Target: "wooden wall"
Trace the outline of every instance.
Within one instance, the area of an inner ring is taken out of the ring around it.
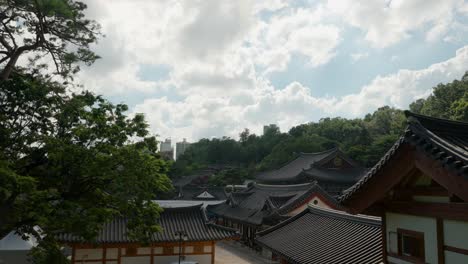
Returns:
[[[100,245],[80,244],[72,244],[72,264],[80,264],[84,263],[91,264],[157,264],[171,263],[178,260],[179,252],[179,244],[177,243],[161,243],[144,246],[135,243],[121,244],[104,244]],[[187,260],[195,260],[202,264],[214,263],[215,249],[215,241],[205,241],[203,242],[183,242],[181,255]]]

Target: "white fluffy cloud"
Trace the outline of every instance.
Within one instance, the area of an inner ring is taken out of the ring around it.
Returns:
[[[200,138],[225,135],[235,137],[245,126],[258,134],[264,124],[277,123],[284,131],[297,124],[329,116],[357,117],[383,105],[406,107],[409,102],[428,94],[434,85],[460,77],[468,64],[468,46],[459,50],[453,58],[418,70],[401,70],[375,78],[356,92],[342,96],[319,97],[313,91],[325,88],[315,84],[305,84],[294,81],[277,88],[269,81],[272,74],[287,71],[293,58],[299,56],[305,60],[304,68],[313,71],[333,61],[341,51],[347,25],[364,32],[364,39],[379,48],[388,47],[412,36],[415,31],[423,32],[428,42],[444,38],[450,42],[458,37],[449,33],[453,28],[464,29],[454,16],[455,12],[464,13],[468,10],[461,0],[431,1],[380,1],[322,0],[308,6],[292,7],[291,2],[280,0],[259,1],[249,0],[230,1],[212,0],[205,1],[151,0],[87,0],[89,16],[100,23],[106,36],[95,47],[97,53],[104,58],[84,70],[77,76],[85,86],[107,96],[121,97],[123,101],[132,96],[144,99],[132,105],[132,113],[145,113],[153,133],[176,139],[185,138],[196,140]],[[142,74],[146,66],[162,66],[168,69],[168,73],[156,78]],[[370,51],[345,54],[355,61],[369,57]]]
[[[212,98],[195,95],[186,97],[183,101],[171,101],[166,98],[149,99],[136,106],[135,112],[142,112],[146,114],[153,129],[165,135],[172,135],[177,138],[186,137],[192,140],[202,137],[208,137],[225,135],[234,137],[246,127],[255,132],[259,133],[263,124],[274,123],[279,124],[282,130],[286,130],[295,125],[317,119],[324,115],[330,116],[357,117],[374,110],[379,107],[385,105],[401,108],[405,108],[414,100],[429,95],[434,86],[442,82],[449,82],[462,76],[468,64],[468,45],[457,51],[454,57],[445,61],[431,65],[425,69],[415,70],[401,70],[393,74],[377,77],[357,93],[339,97],[322,98],[313,96],[310,88],[296,82],[290,84],[282,89],[275,89],[267,82],[256,82],[257,89],[248,91],[239,95],[240,100],[234,100],[235,97],[222,97]]]
[[[438,0],[387,0],[383,1],[369,0],[328,0],[327,8],[332,12],[342,17],[346,23],[361,29],[365,32],[365,39],[370,42],[373,46],[383,48],[397,43],[403,39],[410,37],[416,30],[425,30],[427,40],[436,40],[445,37],[453,24],[454,16],[458,9],[462,8],[464,4],[464,0],[446,0],[442,1]]]

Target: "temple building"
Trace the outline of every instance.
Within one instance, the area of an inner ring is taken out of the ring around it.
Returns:
[[[267,257],[282,264],[306,264],[304,263],[323,264],[360,263],[373,264],[382,263],[381,223],[380,218],[360,215],[355,216],[340,211],[313,206],[309,206],[309,208],[281,223],[258,233],[256,241],[262,246],[262,254]]]
[[[468,123],[458,122],[428,117],[406,112],[408,119],[408,126],[404,134],[375,166],[353,186],[340,197],[341,202],[348,212],[355,214],[365,213],[380,216],[382,220],[382,236],[384,263],[434,263],[445,264],[468,263]]]
[[[227,199],[227,195],[224,187],[205,187],[187,186],[183,186],[185,187],[180,187],[174,200],[184,200],[188,201],[192,200],[199,201],[223,201]]]
[[[367,170],[341,152],[337,147],[326,151],[315,153],[300,153],[298,157],[278,169],[260,173],[256,178],[257,182],[268,184],[296,184],[316,181],[323,189],[331,195],[339,195],[344,190],[348,188],[358,181],[361,176],[365,174]]]
[[[143,244],[128,237],[126,228],[127,222],[124,218],[116,219],[105,225],[95,240],[87,243],[78,237],[68,234],[63,234],[58,237],[60,241],[72,248],[72,264],[78,263],[97,264],[105,263],[110,264],[167,264],[176,263],[180,260],[191,261],[202,264],[207,263],[214,263],[216,241],[237,238],[236,232],[232,229],[208,223],[201,205],[173,208],[165,208],[157,222],[161,225],[162,231],[151,235],[150,244]]]
[[[339,208],[339,206],[333,197],[321,189],[317,182],[292,185],[276,185],[254,184],[244,191],[231,193],[226,202],[216,205],[208,205],[207,210],[209,215],[214,217],[217,223],[229,227],[237,229],[241,235],[241,239],[250,246],[255,246],[255,233],[299,213],[306,209],[309,203],[328,208]]]

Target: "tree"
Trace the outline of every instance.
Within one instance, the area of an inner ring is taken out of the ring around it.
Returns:
[[[99,25],[93,21],[86,19],[83,12],[86,8],[85,4],[72,0],[0,0],[0,38],[1,50],[0,64],[5,65],[0,73],[0,80],[6,80],[14,69],[20,56],[30,53],[36,54],[29,62],[37,67],[27,67],[36,70],[46,66],[40,59],[46,55],[49,55],[55,66],[56,73],[64,77],[70,77],[79,70],[78,62],[90,65],[99,57],[88,48],[90,44],[96,42],[99,32]]]
[[[460,120],[468,121],[463,113],[466,111],[466,99],[468,96],[468,72],[459,80],[454,80],[453,82],[445,84],[440,84],[433,88],[433,93],[426,99],[421,99],[410,105],[411,110],[421,114],[440,118]]]
[[[87,240],[92,240],[100,229],[102,224],[118,216],[126,216],[129,220],[130,235],[145,240],[149,232],[159,230],[154,221],[161,209],[149,200],[155,199],[158,195],[171,189],[170,181],[165,175],[168,169],[166,163],[155,154],[156,139],[148,136],[147,125],[142,115],[136,115],[131,119],[123,113],[127,110],[126,104],[113,105],[101,97],[88,92],[68,95],[63,87],[53,82],[24,75],[12,74],[11,78],[0,83],[0,216],[0,237],[13,230],[23,234],[33,234],[40,240],[40,247],[33,252],[46,263],[50,263],[50,257],[44,257],[44,253],[56,253],[59,247],[54,237],[57,233],[64,232],[75,234]],[[45,236],[40,236],[34,226],[39,226]],[[135,143],[129,140],[140,137],[146,139]]]
[[[451,118],[455,120],[463,121],[468,122],[468,89],[463,96],[458,100],[452,103],[451,107],[450,107],[452,115]]]

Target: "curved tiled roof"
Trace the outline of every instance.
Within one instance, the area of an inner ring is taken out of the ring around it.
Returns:
[[[226,203],[215,205],[208,205],[207,210],[213,214],[255,225],[260,225],[268,217],[286,214],[303,204],[315,193],[319,194],[327,200],[327,202],[339,207],[335,199],[322,190],[316,182],[311,183],[290,185],[277,185],[255,184],[243,192],[233,193]]]
[[[368,169],[360,167],[352,168],[337,169],[333,168],[325,168],[315,166],[303,172],[310,178],[316,180],[320,182],[324,181],[325,182],[334,182],[346,184],[353,184],[359,180],[363,176]]]
[[[293,180],[301,174],[303,170],[309,169],[312,164],[321,160],[331,155],[336,153],[338,151],[337,147],[329,150],[321,152],[313,153],[300,153],[298,157],[280,168],[275,170],[268,171],[261,173],[256,177],[259,182],[276,182],[289,181]]]
[[[232,229],[215,225],[207,222],[206,217],[201,205],[173,208],[167,208],[160,214],[160,218],[155,220],[162,228],[162,232],[152,233],[150,242],[156,243],[159,242],[177,242],[175,235],[176,231],[185,231],[188,237],[188,241],[203,241],[220,240],[236,236],[236,232]],[[101,231],[93,242],[100,243],[121,243],[138,242],[127,236],[127,220],[124,218],[118,218],[104,225]],[[57,237],[62,242],[82,242],[82,238],[69,234],[62,234]]]
[[[352,215],[336,210],[326,209],[310,206],[309,209],[277,225],[263,231],[257,233],[257,242],[267,248],[286,259],[290,263],[338,264],[339,263],[380,263],[382,259],[381,227],[380,218],[360,215]]]
[[[377,173],[383,169],[389,160],[393,158],[402,145],[406,144],[410,144],[414,146],[419,150],[424,152],[433,159],[438,161],[446,168],[453,171],[466,179],[468,178],[468,123],[435,118],[419,115],[405,110],[405,113],[409,122],[404,134],[369,172],[364,176],[354,185],[343,193],[339,200],[343,203],[356,193],[360,191]]]

